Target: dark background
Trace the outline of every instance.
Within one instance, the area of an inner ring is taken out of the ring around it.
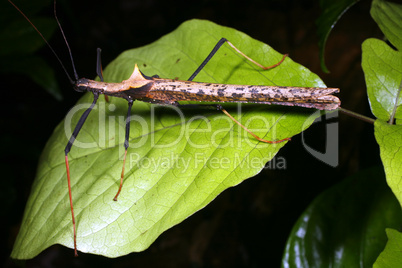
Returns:
[[[79,258],[74,258],[72,250],[57,245],[48,249],[32,260],[26,261],[26,267],[87,267],[91,266],[112,267],[237,267],[279,267],[287,237],[297,218],[314,198],[318,194],[346,177],[364,168],[381,164],[373,133],[373,126],[341,114],[334,122],[339,122],[339,166],[335,168],[329,167],[310,155],[302,146],[300,136],[296,136],[277,155],[286,158],[287,170],[268,169],[238,186],[225,191],[203,210],[161,235],[151,247],[145,251],[114,259],[81,253]],[[287,0],[283,1],[240,0],[160,1],[156,0],[72,1],[59,0],[58,13],[73,51],[79,75],[91,78],[95,77],[96,47],[102,47],[104,66],[124,50],[148,44],[173,30],[184,21],[194,18],[206,19],[222,25],[232,27],[268,44],[282,53],[288,53],[293,60],[300,63],[319,75],[328,86],[341,88],[342,107],[372,117],[369,109],[361,63],[361,43],[369,37],[383,38],[381,32],[369,15],[371,1],[362,0],[349,10],[340,20],[331,33],[326,46],[326,62],[331,74],[324,74],[320,69],[315,21],[320,14],[318,1]],[[2,75],[1,136],[1,158],[2,184],[1,194],[2,220],[1,239],[2,243],[1,264],[5,267],[13,267],[17,265],[8,257],[18,232],[24,208],[35,174],[40,153],[53,130],[81,95],[73,90],[63,72],[48,48],[44,47],[39,52],[56,70],[64,99],[57,101],[28,78],[15,74]],[[305,132],[306,143],[321,151],[325,151],[325,123],[317,123]],[[49,41],[69,66],[68,56],[61,36],[58,31]],[[49,7],[42,11],[43,15],[52,16],[52,4],[50,0]]]

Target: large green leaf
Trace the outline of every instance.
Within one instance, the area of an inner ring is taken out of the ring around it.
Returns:
[[[138,102],[134,102],[125,180],[122,192],[117,203],[112,200],[117,191],[122,164],[124,133],[124,123],[127,106],[126,100],[114,98],[107,104],[102,99],[88,118],[70,153],[70,165],[72,180],[72,192],[77,223],[78,247],[80,251],[114,257],[146,249],[161,233],[182,221],[211,202],[219,193],[257,174],[285,143],[271,145],[256,141],[221,112],[209,109],[182,110]],[[56,129],[45,147],[12,256],[19,259],[32,258],[55,242],[73,248],[73,235],[63,152],[67,139],[84,108],[88,107],[93,98],[91,94],[86,94],[69,113],[64,121]],[[147,46],[124,52],[105,69],[104,76],[106,82],[119,82],[129,77],[136,62],[146,75],[157,74],[161,77],[187,79],[206,56],[221,37],[225,37],[252,58],[266,65],[277,63],[283,56],[270,47],[238,31],[206,21],[194,20],[182,24],[178,29]],[[288,58],[277,68],[265,71],[259,69],[225,45],[197,77],[196,81],[247,84],[314,86],[325,86],[317,76]],[[296,135],[308,127],[320,113],[310,109],[262,105],[240,106],[232,105],[227,108],[234,116],[260,136],[269,139],[280,139]]]
[[[370,267],[384,247],[387,239],[384,231],[386,227],[401,228],[402,216],[399,204],[385,183],[384,174],[380,168],[372,168],[352,176],[326,191],[316,198],[300,217],[292,230],[287,243],[282,263],[282,267]]]
[[[389,241],[386,246],[384,250],[380,255],[376,261],[373,266],[375,268],[389,268],[398,267],[402,266],[402,234],[399,232],[395,230],[391,229],[386,229],[387,236]]]

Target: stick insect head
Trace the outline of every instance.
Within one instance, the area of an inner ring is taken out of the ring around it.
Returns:
[[[76,90],[78,92],[82,92],[91,91],[90,80],[85,78],[79,78],[74,84],[74,90]]]

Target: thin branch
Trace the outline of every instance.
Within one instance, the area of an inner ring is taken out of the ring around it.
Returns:
[[[375,121],[376,120],[365,116],[351,111],[343,108],[339,108],[339,111],[343,113],[356,118],[369,123],[372,124],[374,124]]]

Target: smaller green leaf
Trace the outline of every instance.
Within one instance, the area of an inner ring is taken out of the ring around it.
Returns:
[[[402,80],[402,61],[401,44],[402,28],[400,22],[402,19],[402,5],[393,4],[382,0],[375,0],[372,5],[371,14],[382,30],[387,39],[400,50],[395,50],[383,41],[375,39],[369,39],[364,42],[362,46],[362,67],[365,74],[368,95],[372,112],[377,118],[387,122],[392,118],[396,118],[396,123],[399,124],[402,117],[401,104],[402,106],[402,99],[399,92],[399,86]]]
[[[320,0],[320,5],[322,10],[323,10],[320,16],[316,22],[318,28],[317,33],[319,37],[320,57],[321,67],[324,72],[329,72],[325,64],[325,59],[324,55],[325,49],[325,45],[328,37],[332,29],[337,22],[344,13],[352,6],[360,0],[343,0],[339,1],[327,0]]]
[[[0,72],[7,73],[17,73],[25,75],[29,77],[44,89],[50,94],[57,100],[62,100],[62,94],[60,89],[58,85],[54,69],[45,61],[40,57],[32,55],[24,57],[3,57],[0,66]]]
[[[379,253],[383,250],[386,240],[384,231],[386,227],[399,228],[402,220],[402,214],[398,203],[386,184],[383,171],[379,168],[373,168],[356,174],[350,177],[326,191],[315,199],[300,217],[292,230],[287,243],[282,262],[282,267],[368,267],[373,264]]]
[[[39,57],[34,56],[27,59],[32,59],[29,65],[23,65],[25,68],[20,71],[23,72],[44,89],[57,100],[62,100],[63,98],[61,91],[58,85],[54,69],[45,61]],[[35,68],[31,68],[31,66],[35,66]]]
[[[397,99],[400,84],[402,77],[402,53],[394,50],[384,42],[380,40],[371,38],[365,41],[362,46],[362,67],[364,71],[370,105],[373,114],[379,119],[385,121],[389,120],[396,104],[397,106],[395,117],[397,120],[397,124],[402,117],[402,112],[401,108],[402,102],[402,98]]]
[[[23,11],[26,16],[31,19],[39,12],[45,8],[53,4],[53,0],[37,0],[33,1],[19,0],[11,0],[21,11]],[[0,1],[0,24],[8,26],[10,22],[17,20],[23,20],[23,17],[10,2],[6,1]],[[28,25],[30,23],[26,22]]]
[[[390,42],[392,44],[400,51],[402,50],[402,34],[401,36],[402,30],[402,5],[382,0],[373,0],[372,5],[370,12],[371,15],[387,38]]]
[[[8,26],[3,28],[0,33],[0,43],[2,44],[2,48],[0,51],[0,57],[3,56],[17,55],[18,56],[22,54],[31,54],[36,51],[40,48],[46,45],[44,41],[32,26],[23,17],[9,23]],[[47,39],[53,34],[55,30],[57,25],[54,19],[42,17],[38,18],[32,19],[32,23],[40,30],[43,36]]]
[[[387,236],[388,238],[388,242],[384,250],[380,255],[376,261],[373,266],[375,268],[385,268],[402,267],[402,234],[399,232],[393,229],[386,229]]]
[[[380,147],[380,154],[382,162],[383,163],[387,179],[387,182],[390,187],[402,206],[402,125],[391,125],[379,120],[375,121],[375,136],[376,140]]]
[[[1,6],[2,8],[1,12],[2,18],[8,17],[7,26],[0,30],[0,42],[2,45],[0,52],[0,71],[3,73],[16,73],[23,74],[29,77],[35,82],[42,87],[49,93],[58,100],[63,99],[57,83],[54,71],[44,60],[34,55],[35,52],[46,44],[32,25],[8,2],[2,2]],[[40,17],[34,17],[33,15],[49,4],[49,0],[42,0],[38,1],[28,1],[22,2],[16,1],[16,5],[24,12],[28,12],[27,16],[47,41],[55,31],[57,24],[54,18]]]

